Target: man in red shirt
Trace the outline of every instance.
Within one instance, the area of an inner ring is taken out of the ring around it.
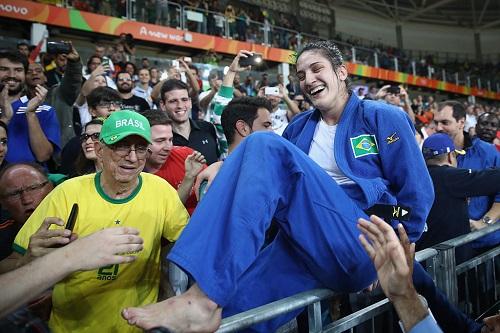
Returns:
[[[146,162],[145,171],[156,175],[168,181],[177,191],[181,200],[190,214],[194,211],[197,201],[193,191],[193,185],[198,174],[202,170],[206,167],[206,162],[204,156],[200,153],[188,147],[173,146],[173,141],[172,122],[165,113],[155,110],[150,110],[143,113],[150,123],[152,143],[149,148],[149,153]]]

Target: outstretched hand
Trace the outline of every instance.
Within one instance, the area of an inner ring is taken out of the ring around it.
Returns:
[[[143,240],[139,235],[139,230],[129,227],[113,227],[98,231],[90,235],[76,240],[63,248],[70,263],[74,266],[74,270],[89,270],[114,264],[133,262],[136,258],[135,254],[143,249]]]
[[[246,58],[253,55],[253,52],[252,52],[245,50],[240,50],[239,52],[233,60],[229,67],[229,70],[235,72],[241,72],[252,69],[251,68],[251,66],[241,67],[239,63],[241,57]]]
[[[413,261],[415,250],[415,244],[411,244],[405,231],[401,224],[398,225],[399,239],[391,226],[376,216],[370,216],[371,222],[363,219],[358,219],[358,228],[364,233],[359,238],[365,250],[373,262],[376,269],[379,281],[382,288],[387,297],[392,301],[396,298],[403,297],[414,290],[412,281],[413,265]]]
[[[70,238],[72,234],[71,230],[61,229],[49,229],[52,224],[62,227],[66,224],[61,219],[54,217],[47,217],[42,223],[38,230],[30,238],[27,254],[28,258],[36,258],[47,254],[59,246],[68,244],[71,240]]]
[[[388,88],[389,90],[390,85],[384,85],[383,87],[379,89],[375,96],[375,100],[377,100],[384,99],[388,93]]]
[[[67,59],[71,61],[75,62],[80,60],[80,56],[79,54],[73,45],[71,41],[69,41],[65,43],[68,43],[71,47],[70,53],[67,54]]]
[[[497,314],[497,315],[485,318],[484,317],[483,323],[484,321],[485,327],[484,325],[480,333],[500,333],[500,314]]]
[[[188,155],[186,159],[185,160],[185,177],[191,178],[195,178],[199,173],[202,169],[205,164],[206,164],[206,160],[204,156],[199,152],[195,150],[192,154]]]

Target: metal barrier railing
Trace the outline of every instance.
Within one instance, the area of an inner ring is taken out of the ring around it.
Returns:
[[[449,240],[433,247],[438,250],[438,264],[440,269],[437,270],[437,284],[445,293],[450,301],[456,304],[458,300],[457,275],[457,271],[455,259],[455,248],[467,244],[495,231],[500,230],[500,223],[496,223],[495,225]]]
[[[313,306],[313,318],[317,318],[319,312],[319,317],[321,317],[320,308],[318,309],[320,302],[335,295],[331,290],[325,289],[317,289],[300,293],[259,307],[224,319],[217,333],[224,333],[236,331],[276,317],[283,314],[308,306]]]
[[[374,318],[392,308],[388,299],[384,299],[338,320],[337,320],[323,328],[321,318],[321,301],[330,298],[335,295],[332,291],[325,289],[317,289],[297,294],[224,319],[218,332],[234,332],[306,306],[308,307],[309,332],[320,332],[337,333],[351,329],[369,320],[372,320],[372,333],[374,325]],[[452,302],[456,303],[457,299],[455,290],[457,282],[457,275],[462,274],[500,255],[500,246],[456,266],[454,256],[456,247],[467,244],[484,236],[500,230],[500,222],[492,226],[455,238],[430,248],[416,252],[415,259],[423,264],[436,283],[438,287],[444,291]],[[496,285],[496,276],[494,272],[494,298],[498,300],[498,291]]]
[[[308,306],[309,324],[310,332],[323,332],[321,318],[321,301],[333,297],[335,293],[327,289],[316,289],[288,297],[224,319],[221,326],[217,332],[222,333],[234,332],[270,319],[303,307]],[[328,328],[329,332],[332,327],[338,327],[342,328],[349,329],[364,321],[368,320],[385,311],[388,307],[388,302],[381,301],[337,321],[332,324]],[[416,253],[415,259],[420,262],[426,261],[434,257],[439,253],[434,249],[425,249]],[[341,332],[337,329],[330,332]]]

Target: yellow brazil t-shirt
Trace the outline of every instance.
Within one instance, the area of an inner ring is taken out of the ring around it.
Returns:
[[[137,258],[133,263],[108,266],[93,271],[77,272],[69,276],[54,287],[53,296],[53,307],[49,324],[53,332],[141,332],[128,324],[121,318],[120,311],[125,307],[146,305],[157,301],[160,275],[160,246],[162,237],[172,241],[176,240],[187,223],[189,217],[175,190],[164,180],[154,175],[141,173],[138,186],[128,198],[118,200],[107,197],[100,185],[100,173],[75,178],[67,181],[58,186],[44,199],[19,232],[14,243],[14,250],[24,255],[29,243],[30,236],[36,232],[46,217],[60,217],[64,222],[68,219],[72,205],[78,203],[79,211],[73,231],[80,237],[85,236],[107,227],[126,226],[137,228],[144,241],[144,249],[136,254]]]

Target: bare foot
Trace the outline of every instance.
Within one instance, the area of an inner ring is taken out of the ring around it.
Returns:
[[[220,325],[222,309],[217,304],[212,301],[199,289],[196,283],[184,294],[170,298],[164,301],[139,308],[127,308],[122,311],[122,316],[127,320],[130,325],[134,325],[146,330],[157,327],[164,327],[175,332],[181,332],[185,333],[190,332],[214,332]]]

